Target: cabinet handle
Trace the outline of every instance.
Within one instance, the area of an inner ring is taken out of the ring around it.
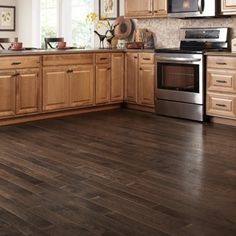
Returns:
[[[216,80],[217,83],[224,83],[224,84],[228,82],[221,80]]]
[[[152,13],[152,11],[149,11],[149,13]]]
[[[143,60],[150,61],[152,59],[148,58],[143,58]]]
[[[111,68],[110,66],[107,70],[109,70],[107,71],[111,70]]]
[[[216,104],[216,106],[221,107],[226,107],[226,105],[222,104]]]
[[[154,13],[158,13],[157,9],[156,11],[155,9]]]
[[[143,68],[140,68],[140,70],[143,70]]]
[[[13,77],[16,77],[20,75],[20,73],[16,72],[17,73],[13,74]]]
[[[71,69],[67,70],[67,73],[71,73],[75,72]]]
[[[217,65],[227,65],[227,63],[225,62],[216,62]]]
[[[107,58],[100,58],[100,60],[107,60]]]
[[[12,62],[11,66],[12,65],[20,65],[22,63],[20,62]]]
[[[135,56],[134,55],[134,59],[137,59],[139,57]]]

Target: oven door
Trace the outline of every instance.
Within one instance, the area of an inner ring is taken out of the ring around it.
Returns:
[[[168,0],[168,16],[173,17],[185,18],[192,17],[206,17],[215,16],[216,14],[216,2],[218,1],[213,0],[209,1],[203,0]]]
[[[167,53],[163,54],[159,53],[161,54],[157,54],[156,60],[157,66],[156,91],[156,95],[157,99],[182,102],[189,103],[199,104],[203,104],[203,56],[200,54],[177,54]]]

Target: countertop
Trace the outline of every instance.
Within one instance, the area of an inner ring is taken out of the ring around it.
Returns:
[[[225,51],[217,51],[213,52],[206,52],[205,55],[208,56],[225,56],[236,57],[236,52],[232,53],[234,52],[227,51],[229,52]]]
[[[67,54],[86,53],[104,53],[123,52],[141,52],[154,53],[155,51],[155,49],[102,49],[95,48],[91,49],[47,49],[43,49],[23,50],[0,50],[0,57],[3,56],[14,56],[33,55],[38,55],[63,54]]]

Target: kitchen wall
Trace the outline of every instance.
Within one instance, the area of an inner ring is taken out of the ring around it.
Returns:
[[[11,38],[13,40],[17,35],[17,33],[12,31],[0,31],[0,37],[3,38],[1,37],[5,38],[3,37]],[[16,6],[16,0],[0,0],[0,5],[5,6]],[[16,15],[17,13],[17,8],[16,10]]]
[[[154,19],[150,19],[136,20],[136,27],[139,28],[146,28],[150,30],[155,33],[156,40],[156,47],[178,47],[179,45],[179,29],[185,27],[189,28],[198,27],[228,27],[232,28],[232,36],[236,36],[236,16],[232,16],[234,17],[214,18],[192,19],[185,19],[187,20],[179,19],[166,18]]]

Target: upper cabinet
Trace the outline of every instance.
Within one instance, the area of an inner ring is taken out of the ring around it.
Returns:
[[[221,0],[221,14],[226,15],[231,15],[236,14],[236,0]]]
[[[126,17],[141,18],[163,17],[166,17],[167,15],[167,0],[135,0],[137,1],[131,0],[125,0],[125,15]]]

